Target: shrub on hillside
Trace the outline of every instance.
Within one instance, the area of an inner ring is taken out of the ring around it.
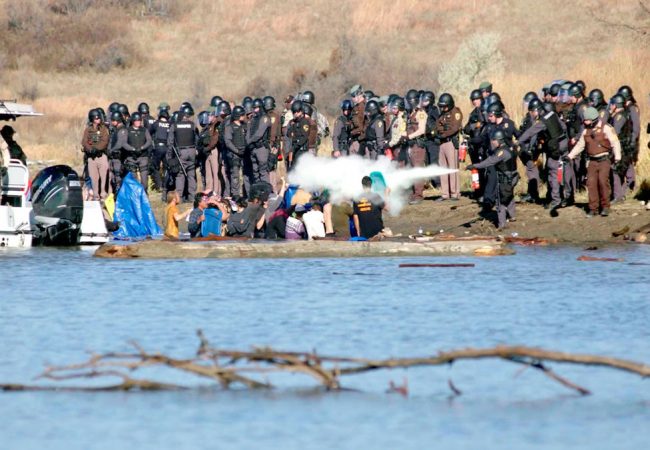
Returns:
[[[466,95],[481,82],[492,77],[497,78],[503,75],[505,64],[505,60],[499,48],[500,37],[497,33],[473,34],[461,44],[455,56],[448,62],[442,64],[438,76],[439,84],[446,90],[455,94]]]

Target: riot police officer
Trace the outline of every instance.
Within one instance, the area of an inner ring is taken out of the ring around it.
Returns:
[[[310,121],[304,117],[302,100],[295,100],[291,105],[291,110],[293,117],[288,126],[287,132],[287,136],[290,142],[290,147],[287,160],[289,164],[289,171],[295,165],[299,157],[308,152],[309,140],[310,132],[312,127]]]
[[[333,147],[332,157],[336,158],[349,155],[351,139],[350,132],[352,128],[351,114],[353,107],[351,100],[347,99],[341,103],[341,115],[336,119],[332,135]]]
[[[138,112],[141,114],[143,125],[146,128],[151,132],[151,128],[156,120],[150,115],[150,111],[149,106],[146,102],[141,102],[138,106]]]
[[[376,160],[380,154],[383,155],[386,143],[385,134],[385,126],[383,118],[380,113],[378,103],[373,99],[366,103],[365,112],[367,118],[366,139],[366,147],[367,151],[366,155],[369,159]]]
[[[230,184],[230,171],[228,163],[228,149],[225,143],[225,129],[231,125],[231,105],[226,101],[222,101],[217,107],[216,111],[218,124],[217,128],[219,136],[217,147],[219,151],[220,165],[220,172],[222,183],[222,192],[224,196],[230,196],[231,189]]]
[[[276,109],[275,99],[271,96],[265,96],[262,100],[264,110],[268,116],[271,123],[269,139],[270,147],[268,161],[269,179],[274,190],[276,189],[278,180],[277,169],[279,158],[282,154],[282,118],[280,114]]]
[[[459,137],[462,127],[462,114],[459,108],[455,104],[453,97],[447,93],[443,93],[438,100],[438,105],[441,114],[436,124],[435,132],[435,136],[440,142],[440,166],[452,169],[458,169],[459,164],[457,151],[459,147]],[[441,176],[441,180],[442,200],[458,200],[460,197],[460,182],[458,172],[453,173]]]
[[[148,188],[149,152],[152,146],[152,139],[150,133],[143,125],[140,113],[136,112],[131,117],[131,125],[127,127],[126,140],[121,146],[125,157],[123,163],[124,169],[136,176],[139,174],[139,180],[146,192]]]
[[[190,201],[195,197],[197,185],[196,180],[196,145],[198,137],[198,133],[195,125],[191,118],[195,114],[191,106],[185,105],[180,112],[178,121],[171,125],[168,137],[168,146],[172,151],[174,157],[178,159],[179,169],[175,179],[176,191],[180,197]],[[187,190],[187,196],[182,196]]]
[[[247,155],[251,162],[252,176],[251,184],[261,182],[270,183],[268,164],[270,145],[271,120],[264,110],[264,105],[262,100],[258,98],[253,101],[253,114],[247,126],[246,142],[248,150]]]
[[[349,152],[352,154],[363,153],[363,145],[365,141],[365,105],[366,101],[362,87],[360,85],[356,85],[351,88],[350,92],[351,100],[353,104],[353,109],[351,113],[352,128],[350,132],[351,142]]]
[[[228,172],[230,187],[230,196],[234,199],[242,196],[241,185],[241,175],[246,148],[246,127],[243,121],[245,114],[244,107],[237,105],[232,111],[229,123],[225,126],[224,137],[224,142],[227,149],[226,157],[228,162]]]
[[[411,90],[406,93],[411,99],[407,98],[406,104],[411,104],[411,111],[407,118],[407,133],[406,137],[408,145],[409,164],[414,167],[424,167],[426,164],[426,150],[424,142],[426,129],[427,118],[427,113],[419,105],[419,98],[416,90]],[[413,191],[409,203],[412,204],[417,204],[421,203],[424,197],[424,180],[417,180],[413,186]]]
[[[440,144],[435,135],[435,125],[440,115],[440,111],[435,103],[435,94],[431,91],[424,91],[419,98],[419,106],[427,113],[427,119],[425,127],[424,144],[427,155],[427,165],[439,165],[439,158]],[[438,187],[440,179],[437,177],[432,180],[434,186]]]
[[[110,120],[111,125],[110,130],[110,135],[108,151],[108,155],[109,173],[113,195],[116,197],[121,186],[122,180],[122,143],[126,141],[126,128],[121,113],[115,109],[115,111],[111,113]]]
[[[487,156],[483,151],[483,141],[482,130],[486,123],[485,117],[481,108],[483,98],[480,90],[476,89],[471,92],[470,96],[470,100],[474,108],[469,115],[468,121],[462,130],[468,141],[468,152],[470,157],[471,163],[475,164],[481,161]],[[476,200],[482,201],[483,192],[485,188],[485,170],[478,170],[479,178],[479,188],[473,193]]]
[[[165,171],[165,160],[168,150],[168,144],[169,130],[171,125],[169,121],[170,116],[168,111],[163,109],[159,111],[158,119],[153,124],[150,132],[153,142],[153,147],[150,158],[150,165],[151,171],[150,175],[152,179],[153,189],[157,191],[162,191],[166,192],[166,180],[163,180],[162,175]]]
[[[610,119],[609,123],[613,126],[619,140],[621,147],[621,161],[612,167],[613,189],[613,203],[625,200],[625,196],[630,180],[633,176],[633,171],[634,157],[635,150],[633,138],[633,125],[628,111],[625,107],[625,100],[622,95],[616,94],[611,99],[609,103],[609,113]]]
[[[515,212],[514,189],[518,181],[519,177],[517,170],[517,159],[513,149],[510,146],[506,133],[500,129],[495,129],[490,136],[490,144],[493,150],[492,155],[481,162],[476,164],[471,164],[466,167],[467,170],[475,169],[483,169],[489,167],[495,167],[498,181],[498,193],[496,201],[498,222],[497,226],[499,230],[505,228],[508,216],[512,222],[515,220]]]

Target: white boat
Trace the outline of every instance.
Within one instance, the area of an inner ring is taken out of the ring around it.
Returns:
[[[11,159],[7,168],[7,172],[3,178],[0,188],[1,197],[0,202],[0,247],[31,247],[35,229],[34,225],[35,221],[31,204],[28,200],[29,188],[29,175],[27,167],[19,160]]]

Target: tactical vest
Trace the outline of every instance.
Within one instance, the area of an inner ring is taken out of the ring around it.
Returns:
[[[114,159],[119,159],[121,156],[121,148],[116,148],[119,134],[125,128],[122,126],[118,127],[111,128],[110,137],[109,150],[110,150],[109,154],[109,158]]]
[[[410,134],[418,130],[419,126],[419,124],[417,118],[417,110],[413,110],[408,116],[407,128],[407,132]]]
[[[224,144],[225,131],[226,127],[230,125],[231,121],[230,116],[228,116],[225,118],[220,120],[219,125],[218,123],[219,140],[219,144],[223,146]]]
[[[510,154],[510,158],[506,161],[501,161],[495,165],[496,171],[502,174],[507,176],[511,175],[517,171],[516,159],[510,149],[505,145],[500,146],[495,152],[502,151],[506,152]]]
[[[143,147],[146,141],[146,129],[142,127],[136,128],[130,126],[128,129],[128,134],[127,141],[129,145],[133,147],[138,151]]]
[[[195,144],[194,125],[191,121],[183,120],[175,124],[175,129],[174,133],[176,145],[180,148],[185,147],[193,147]]]
[[[156,143],[163,143],[167,144],[168,135],[170,127],[171,126],[169,122],[158,121],[155,123],[156,129],[153,138]]]
[[[604,124],[591,129],[587,129],[584,134],[585,147],[588,155],[590,156],[594,156],[610,152],[613,147],[603,130]]]
[[[274,132],[274,141],[272,144],[277,147],[279,147],[282,133],[281,132],[281,117],[277,111],[271,109],[267,114],[271,122],[270,131]]]
[[[430,139],[434,138],[432,133],[435,129],[437,120],[440,115],[439,111],[437,107],[432,105],[427,112],[427,119],[425,127],[425,138]]]
[[[235,147],[239,150],[243,152],[246,146],[246,138],[245,134],[246,132],[245,127],[241,124],[232,123],[232,141]]]
[[[627,111],[624,110],[616,114],[612,120],[612,123],[616,123],[615,122],[620,115],[625,119],[625,124],[622,128],[618,136],[622,149],[622,151],[626,153],[633,152],[634,150],[632,143],[633,126],[632,121]]]
[[[380,115],[376,115],[376,116],[372,118],[368,124],[366,131],[366,140],[367,142],[372,144],[376,144],[377,138],[375,127],[375,125],[378,121],[382,119]]]
[[[268,116],[264,114],[255,114],[250,124],[250,137],[256,134],[259,128],[262,121],[266,117],[268,122]],[[261,145],[268,148],[269,142],[270,126],[268,126],[265,131],[260,141],[255,144]]]
[[[350,131],[351,125],[348,117],[341,115],[338,120],[341,121],[342,125],[338,138],[339,148],[343,150],[347,151],[349,147]]]

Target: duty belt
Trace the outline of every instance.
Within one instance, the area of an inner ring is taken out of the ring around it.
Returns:
[[[192,146],[184,146],[182,147],[178,147],[178,150],[190,149],[194,149],[196,147]]]
[[[155,143],[157,144],[155,145],[160,146],[167,146],[167,142],[165,141],[159,141]]]
[[[610,155],[609,153],[604,155],[598,156],[589,156],[589,161],[600,162],[602,162],[610,159]]]

